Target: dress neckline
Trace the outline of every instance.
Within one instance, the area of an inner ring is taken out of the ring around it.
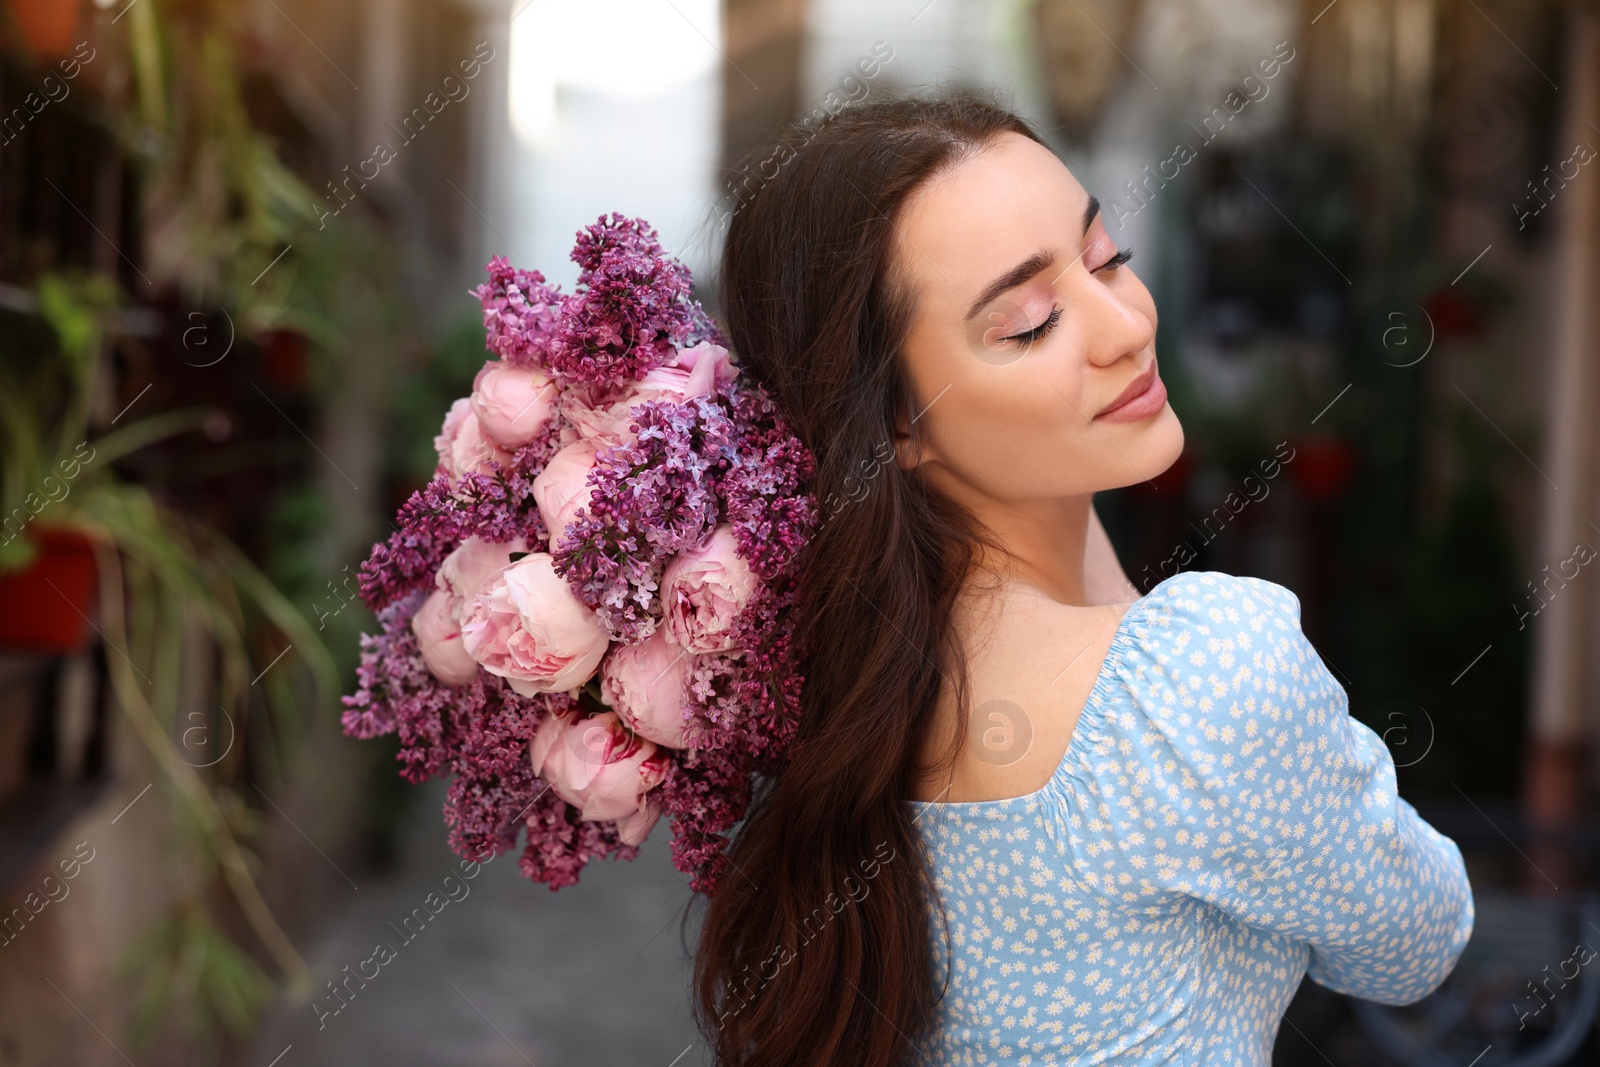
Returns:
[[[1119,621],[1107,652],[1078,718],[1060,762],[1045,784],[1038,789],[1018,796],[967,801],[951,801],[906,799],[920,817],[932,808],[975,810],[1025,805],[1042,797],[1051,789],[1081,748],[1080,737],[1085,719],[1092,712],[1099,713],[1104,690],[1114,675],[1116,666],[1125,650],[1130,620],[1168,584],[1185,573],[1200,573],[1179,571],[1159,582],[1137,600],[1131,602]]]

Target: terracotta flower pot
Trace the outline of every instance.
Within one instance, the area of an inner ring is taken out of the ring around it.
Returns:
[[[80,532],[69,527],[29,526],[24,533],[40,550],[28,568],[0,575],[0,647],[66,654],[81,649],[93,631],[90,622],[96,607],[96,567],[91,541]]]
[[[80,5],[78,0],[7,0],[13,17],[29,49],[39,61],[49,61],[64,57],[70,53],[77,38]]]

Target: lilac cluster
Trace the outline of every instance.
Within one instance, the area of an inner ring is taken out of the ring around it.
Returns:
[[[716,523],[719,510],[718,479],[736,456],[735,426],[716,402],[697,397],[681,405],[656,399],[633,408],[636,442],[600,452],[589,482],[595,488],[587,514],[573,523],[555,547],[556,570],[569,581],[579,599],[597,612],[614,640],[633,645],[653,633],[659,614],[658,588],[663,561],[683,548],[701,542]]]
[[[346,735],[366,739],[398,731],[400,775],[408,781],[419,785],[449,768],[456,746],[454,718],[465,711],[469,702],[482,703],[481,692],[464,693],[439,683],[421,661],[410,622],[424,595],[420,590],[378,611],[379,635],[362,635],[357,694],[345,697],[342,726]]]
[[[350,736],[365,739],[398,732],[400,775],[416,785],[447,772],[454,774],[443,810],[451,847],[466,860],[511,851],[524,825],[545,827],[543,834],[531,832],[519,867],[554,888],[576,882],[578,870],[590,859],[611,854],[630,860],[638,848],[620,844],[613,828],[569,818],[566,803],[548,791],[533,774],[527,759],[527,739],[546,713],[567,708],[573,701],[562,693],[524,699],[499,679],[481,672],[468,687],[451,687],[438,682],[422,663],[409,622],[423,596],[418,591],[378,611],[381,633],[362,636],[357,693],[344,698],[343,730]]]
[[[642,220],[628,220],[615,213],[581,232],[572,257],[580,266],[579,284],[586,289],[567,300],[547,354],[546,367],[576,381],[614,383],[639,379],[668,359],[680,347],[686,347],[701,310],[689,297],[692,282],[687,267],[664,255],[654,233]]]
[[[819,515],[815,498],[804,489],[815,475],[815,462],[809,450],[786,426],[765,388],[741,391],[734,399],[733,417],[739,429],[740,450],[724,484],[728,516],[742,553],[758,576],[769,582],[787,571],[817,529]]]
[[[358,571],[360,593],[374,612],[418,590],[433,589],[438,568],[446,555],[470,535],[501,543],[525,536],[542,539],[549,537],[533,497],[532,482],[560,445],[561,423],[557,419],[535,441],[516,452],[508,468],[492,463],[489,471],[473,471],[453,480],[439,473],[424,488],[413,493],[396,516],[394,533],[384,542],[377,543]]]
[[[471,292],[482,303],[487,349],[508,362],[518,365],[540,365],[547,358],[558,315],[566,298],[549,285],[541,272],[514,270],[503,256],[494,256],[487,267],[491,279]]]
[[[755,775],[778,772],[798,726],[804,650],[796,647],[792,617],[800,558],[817,526],[813,459],[760,385],[736,373],[731,380],[704,374],[710,392],[644,399],[629,410],[631,440],[595,452],[584,505],[550,531],[536,486],[553,455],[578,441],[578,429],[558,414],[505,460],[439,474],[399,510],[394,534],[374,548],[361,570],[361,594],[377,614],[380,633],[362,637],[357,693],[345,697],[344,732],[359,738],[398,733],[400,774],[412,783],[451,774],[445,817],[453,849],[469,859],[509,851],[526,832],[520,871],[553,889],[573,883],[591,858],[637,856],[609,815],[585,817],[558,781],[537,776],[529,745],[540,726],[600,712],[594,683],[521,696],[486,658],[447,685],[425,661],[437,646],[419,644],[414,618],[432,643],[443,639],[421,620],[444,559],[471,538],[500,545],[520,539],[548,559],[575,599],[593,613],[610,648],[641,645],[663,625],[663,568],[686,553],[703,550],[721,523],[732,529],[734,550],[758,581],[734,619],[725,651],[694,655],[683,675],[684,719],[695,726],[689,748],[666,748],[666,775],[642,787],[673,823],[672,857],[697,892],[714,893],[726,863],[726,835],[747,810]],[[704,341],[724,343],[717,326],[690,297],[689,271],[666,255],[645,222],[611,214],[580,233],[572,257],[580,266],[579,291],[562,296],[538,272],[514,270],[499,256],[488,264],[490,281],[474,290],[483,307],[488,347],[503,363],[545,375],[564,393],[621,396],[656,367],[679,367],[678,354]]]
[[[780,771],[798,726],[798,710],[803,679],[794,666],[802,657],[793,632],[794,579],[790,576],[763,588],[739,618],[739,636],[745,650],[738,659],[718,662],[690,682],[697,701],[692,714],[706,728],[699,747],[674,763],[661,788],[665,809],[678,814],[678,831],[671,844],[677,869],[693,873],[692,891],[712,893],[726,868],[726,833],[742,818],[750,801],[753,774]]]

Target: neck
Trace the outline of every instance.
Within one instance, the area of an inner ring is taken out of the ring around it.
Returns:
[[[989,502],[987,507],[973,511],[993,534],[1000,547],[998,552],[984,545],[979,546],[978,565],[1002,579],[1029,587],[1056,603],[1081,606],[1089,604],[1085,583],[1085,559],[1092,496],[1084,495],[1016,503]]]

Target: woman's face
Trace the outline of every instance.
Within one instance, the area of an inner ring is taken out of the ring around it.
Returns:
[[[1149,293],[1115,248],[1088,193],[1050,150],[1024,137],[1009,133],[933,178],[908,201],[896,227],[895,268],[917,297],[904,353],[915,394],[922,475],[940,489],[980,511],[1075,496],[1149,480],[1169,467],[1182,450],[1183,434],[1155,368],[1156,310]],[[1125,409],[1110,410],[1133,395]]]

